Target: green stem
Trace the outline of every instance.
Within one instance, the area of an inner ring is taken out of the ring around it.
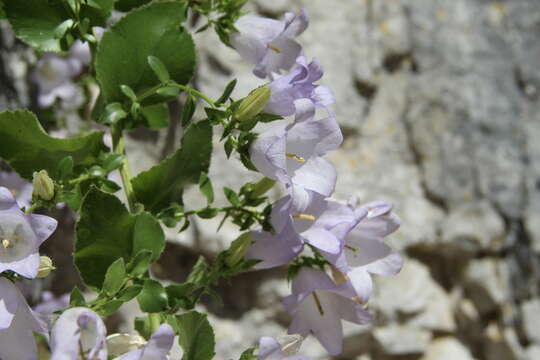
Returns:
[[[143,100],[156,93],[160,89],[166,87],[174,87],[180,89],[189,93],[197,97],[202,99],[214,108],[218,107],[215,102],[205,95],[199,91],[189,87],[180,84],[172,83],[168,83],[166,84],[158,84],[147,90],[137,98],[138,103],[143,101]]]
[[[161,320],[160,315],[159,313],[149,313],[148,316],[150,324],[150,333],[152,333],[152,334],[158,329],[161,324]]]
[[[122,131],[116,124],[111,127],[111,131],[113,144],[113,151],[116,153],[124,156],[122,163],[119,169],[123,185],[124,190],[126,194],[127,199],[129,208],[132,213],[135,211],[135,205],[136,201],[133,189],[131,182],[131,175],[125,150],[125,144],[124,139],[122,135]]]

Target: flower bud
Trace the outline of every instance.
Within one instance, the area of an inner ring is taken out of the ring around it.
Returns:
[[[53,199],[55,191],[54,190],[54,182],[49,176],[46,170],[42,170],[38,172],[34,172],[33,177],[33,196],[40,198],[47,201]]]
[[[40,261],[38,271],[37,278],[44,278],[48,276],[52,270],[56,269],[55,268],[51,259],[47,256],[40,256]]]
[[[140,335],[123,333],[110,334],[106,339],[108,352],[111,356],[119,356],[124,354],[130,351],[136,350],[142,347],[146,344],[146,340],[142,337]]]
[[[235,114],[235,119],[240,122],[243,122],[247,120],[251,119],[257,115],[265,108],[269,101],[271,96],[271,92],[270,88],[266,87],[259,87],[251,92],[248,96],[243,99]]]
[[[228,254],[226,258],[225,257],[225,262],[229,267],[233,267],[239,263],[244,257],[251,245],[251,233],[248,232],[241,235],[235,240],[232,243],[228,250]]]

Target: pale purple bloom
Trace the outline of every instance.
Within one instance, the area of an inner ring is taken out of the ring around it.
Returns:
[[[41,302],[34,307],[34,311],[41,314],[46,315],[50,315],[59,310],[68,307],[69,303],[70,294],[65,294],[56,298],[53,293],[49,291],[44,291],[41,296]]]
[[[310,360],[310,358],[304,355],[298,355],[295,350],[291,353],[272,337],[261,337],[259,341],[258,360]]]
[[[295,102],[297,110],[295,123],[289,124],[281,124],[269,129],[260,135],[253,143],[250,150],[251,161],[261,173],[270,178],[285,184],[294,200],[296,208],[301,209],[306,207],[311,200],[312,192],[328,197],[334,190],[336,179],[336,171],[332,164],[321,156],[339,147],[343,139],[342,133],[335,119],[330,117],[318,120],[314,119],[315,109],[313,103],[305,98]]]
[[[9,189],[15,197],[16,201],[22,206],[27,208],[31,205],[32,199],[32,185],[27,181],[23,179],[14,171],[9,172],[7,171],[0,171],[0,187],[5,187]]]
[[[141,349],[131,351],[119,357],[115,358],[115,360],[167,360],[167,356],[171,349],[174,343],[175,333],[171,326],[167,324],[162,324],[154,333],[146,345]]]
[[[301,54],[303,48],[293,39],[304,31],[308,25],[308,16],[303,8],[298,16],[290,12],[285,14],[284,19],[280,21],[272,19],[249,15],[243,16],[234,24],[238,32],[231,35],[231,43],[234,47],[245,60],[255,65],[253,72],[258,77],[263,78],[270,76],[274,73],[278,73],[283,70],[287,71],[292,68],[295,63],[296,58]]]
[[[284,299],[285,310],[294,318],[288,330],[289,334],[299,334],[306,337],[311,332],[331,355],[336,355],[342,352],[343,333],[341,319],[358,324],[368,324],[373,317],[364,307],[353,300],[356,294],[350,283],[345,282],[337,286],[325,272],[311,268],[302,268],[293,280],[292,287],[292,294]]]
[[[400,225],[400,218],[392,212],[392,204],[378,201],[366,204],[355,211],[367,214],[348,235],[342,253],[335,259],[331,258],[338,269],[346,275],[354,287],[358,297],[363,303],[367,302],[372,292],[372,280],[370,274],[387,275],[395,275],[402,269],[403,260],[399,253],[395,252],[384,242],[384,238],[398,229]]]
[[[302,99],[309,99],[317,107],[325,107],[331,104],[335,103],[335,98],[331,90],[325,86],[315,85],[314,83],[322,78],[324,72],[318,61],[314,60],[308,64],[307,59],[303,56],[299,56],[296,60],[296,64],[288,74],[278,77],[267,86],[271,89],[271,97],[264,111],[268,113],[284,116],[289,116],[294,114],[296,110],[295,104],[295,100]]]
[[[51,333],[51,360],[107,360],[106,337],[106,328],[101,318],[94,312],[88,308],[76,307],[67,310],[57,319]]]
[[[303,249],[304,244],[308,244],[316,248],[321,254],[329,259],[337,259],[342,252],[345,236],[360,220],[362,215],[354,211],[348,206],[335,201],[327,200],[320,195],[314,194],[309,205],[300,211],[295,208],[291,197],[287,196],[279,200],[272,208],[271,221],[275,234],[259,231],[251,232],[254,243],[247,254],[247,258],[263,260],[254,267],[261,269],[279,266],[287,263],[300,253]]]
[[[0,359],[35,360],[38,358],[36,345],[33,332],[42,333],[45,337],[47,334],[47,326],[29,307],[22,295],[15,285],[5,278],[0,278]]]
[[[40,107],[45,108],[51,106],[58,99],[71,104],[80,104],[82,96],[81,91],[72,80],[72,79],[80,74],[85,66],[89,64],[91,58],[88,44],[76,41],[73,45],[67,57],[62,57],[54,53],[46,53],[38,62],[33,74],[33,79],[38,86],[38,103]]]
[[[57,221],[50,217],[44,215],[30,214],[26,214],[21,211],[12,193],[6,188],[0,186],[0,272],[10,270],[26,278],[32,278],[36,277],[39,267],[39,247],[55,230],[57,226]]]

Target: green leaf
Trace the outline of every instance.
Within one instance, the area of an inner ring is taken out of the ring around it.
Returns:
[[[167,83],[170,79],[170,75],[166,67],[160,59],[155,56],[150,55],[147,59],[148,63],[152,70],[159,80],[159,81],[163,83]]]
[[[234,206],[240,206],[241,204],[240,200],[238,196],[235,191],[227,187],[224,187],[223,190],[224,194],[230,203]]]
[[[118,198],[92,187],[85,196],[81,209],[81,215],[76,227],[75,257],[75,263],[85,283],[95,289],[101,289],[107,269],[116,261],[121,258],[127,263],[141,250],[149,250],[157,257],[163,246],[163,233],[157,222],[147,212],[135,215],[130,214]],[[149,244],[150,239],[154,240],[156,244]]]
[[[120,85],[120,88],[123,94],[127,96],[132,102],[136,102],[137,101],[137,97],[133,90],[129,86],[125,85]]]
[[[147,250],[152,251],[152,256],[151,260],[152,262],[157,260],[161,254],[165,246],[165,236],[159,222],[150,214],[145,212],[138,215],[135,222],[133,242],[133,254],[137,254],[142,251]]]
[[[151,337],[152,333],[152,328],[151,323],[149,317],[137,317],[134,322],[136,331],[147,340]]]
[[[130,275],[134,277],[137,277],[144,274],[148,269],[149,266],[152,262],[153,252],[149,250],[141,250],[135,255],[127,266],[127,270]]]
[[[67,156],[61,160],[58,164],[56,174],[56,179],[63,180],[67,179],[68,178],[73,174],[73,169],[74,165],[73,158],[72,156]]]
[[[58,2],[53,3],[46,0],[31,0],[17,1],[9,0],[5,2],[4,7],[7,17],[13,28],[17,37],[33,47],[43,51],[53,51],[57,52],[61,51],[60,39],[58,38],[56,33],[59,25],[69,18],[69,14],[64,6]]]
[[[124,302],[121,300],[115,299],[117,300],[112,300],[108,302],[100,307],[99,312],[100,315],[105,317],[110,315],[114,313],[121,307]]]
[[[198,288],[198,286],[192,283],[184,283],[182,284],[178,284],[170,285],[166,287],[166,291],[168,296],[169,305],[172,309],[177,306],[187,310],[192,309],[194,305],[194,301],[191,299],[191,295],[194,290]]]
[[[223,93],[217,101],[215,102],[217,106],[218,105],[224,103],[230,98],[230,96],[234,89],[237,83],[237,80],[235,79],[230,82],[227,85]]]
[[[141,311],[149,313],[155,313],[160,312],[166,310],[168,305],[168,301],[167,294],[164,288],[159,281],[153,280],[146,280],[143,287],[142,291],[137,298]]]
[[[157,129],[166,128],[169,123],[169,112],[166,104],[155,104],[157,105],[146,106],[141,109],[141,113],[144,120],[144,126],[145,126],[151,129]]]
[[[172,202],[181,203],[182,192],[184,187],[189,184],[197,184],[201,173],[208,171],[212,149],[212,129],[208,121],[202,121],[191,126],[182,139],[182,147],[171,156],[149,170],[141,173],[132,180],[134,191],[138,201],[142,203],[146,209],[155,214],[168,207]]]
[[[195,311],[191,311],[181,315],[169,317],[169,323],[175,330],[179,337],[179,343],[183,349],[184,353],[183,360],[211,360],[215,354],[215,342],[213,329],[207,319],[206,315]]]
[[[116,294],[120,289],[125,279],[126,272],[124,258],[120,258],[112,263],[109,267],[105,275],[102,289],[107,295],[112,296]]]
[[[242,353],[239,359],[240,360],[256,360],[257,358],[257,356],[255,354],[255,348],[249,348],[242,352]]]
[[[196,102],[194,97],[190,94],[189,94],[185,102],[183,110],[181,124],[183,128],[186,128],[187,126],[191,121],[195,112],[196,108]]]
[[[120,11],[125,12],[127,12],[135,8],[148,3],[152,0],[117,0],[115,4],[115,8]]]
[[[138,285],[133,285],[128,287],[127,287],[120,292],[117,297],[119,301],[120,300],[124,302],[127,302],[131,300],[137,296],[142,291],[143,287],[144,286]]]
[[[100,151],[105,148],[102,142],[103,132],[95,132],[85,136],[66,139],[61,139],[50,137],[41,126],[33,113],[23,110],[7,111],[0,113],[0,157],[4,160],[23,177],[31,181],[33,172],[44,169],[50,174],[56,174],[58,164],[67,156],[71,156],[75,166],[91,164],[95,162]]]
[[[188,277],[186,282],[191,283],[198,285],[207,285],[210,273],[210,269],[208,264],[206,260],[203,256],[200,256],[197,261]]]
[[[170,75],[171,79],[180,84],[186,84],[190,79],[193,73],[195,64],[195,51],[192,38],[180,25],[185,19],[185,4],[181,2],[155,2],[132,11],[112,26],[110,30],[105,33],[98,47],[96,55],[96,70],[97,78],[101,85],[104,97],[108,103],[122,101],[124,96],[119,86],[121,84],[131,87],[136,94],[141,94],[158,83],[152,70],[148,63],[148,56],[154,56],[160,59]],[[147,103],[167,100],[158,96],[152,96],[151,99],[146,99]]]
[[[202,194],[206,197],[208,205],[209,206],[213,203],[214,199],[214,193],[212,183],[210,179],[207,174],[203,172],[200,176],[199,181],[199,188]]]
[[[69,301],[69,305],[73,307],[81,306],[85,306],[86,302],[83,294],[80,289],[76,286],[75,286],[71,292]]]
[[[116,102],[110,104],[106,106],[104,111],[99,121],[101,123],[109,125],[114,124],[120,120],[126,118],[128,114],[123,110],[122,104]]]

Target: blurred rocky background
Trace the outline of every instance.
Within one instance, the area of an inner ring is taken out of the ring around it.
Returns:
[[[346,340],[342,359],[371,360],[540,360],[540,70],[540,2],[536,0],[339,0],[255,0],[248,7],[266,16],[279,17],[286,11],[306,8],[310,16],[310,26],[300,39],[307,56],[317,58],[327,71],[321,82],[334,90],[338,102],[333,109],[345,135],[345,144],[330,157],[340,172],[335,197],[343,201],[354,195],[364,202],[377,199],[392,201],[403,225],[388,241],[408,259],[398,277],[376,279],[375,294],[369,306],[377,315],[372,327],[345,326]],[[279,300],[289,292],[284,269],[245,274],[217,289],[223,296],[223,305],[209,299],[205,303],[217,336],[217,359],[237,359],[242,350],[254,344],[261,335],[278,336],[284,333],[289,321]],[[210,258],[228,245],[237,234],[232,224],[215,233],[219,220],[209,222],[194,219],[194,226],[186,233],[168,230],[169,245],[155,272],[158,278],[181,281],[200,253]],[[232,78],[238,78],[237,99],[260,83],[251,73],[251,68],[231,49],[224,47],[212,32],[196,34],[199,51],[199,71],[192,85],[215,97]],[[28,80],[36,57],[13,37],[3,23],[0,40],[0,108],[35,107],[35,92]],[[144,170],[168,154],[176,145],[181,132],[175,115],[169,129],[157,132],[137,131],[130,134],[128,150],[134,172]],[[45,245],[59,269],[55,278],[41,285],[60,295],[79,281],[69,262],[73,220],[64,210],[58,210],[57,217],[65,220],[62,230]],[[226,162],[222,149],[217,145],[212,167],[215,185],[238,189],[244,181],[257,178],[255,173],[246,174],[239,162]],[[301,351],[317,360],[328,358],[315,339],[307,339]],[[194,192],[187,195],[186,203],[196,207],[205,202]],[[128,330],[131,325],[118,318],[110,326]],[[125,317],[137,311],[135,306],[124,309]],[[171,106],[173,116],[181,109]]]

